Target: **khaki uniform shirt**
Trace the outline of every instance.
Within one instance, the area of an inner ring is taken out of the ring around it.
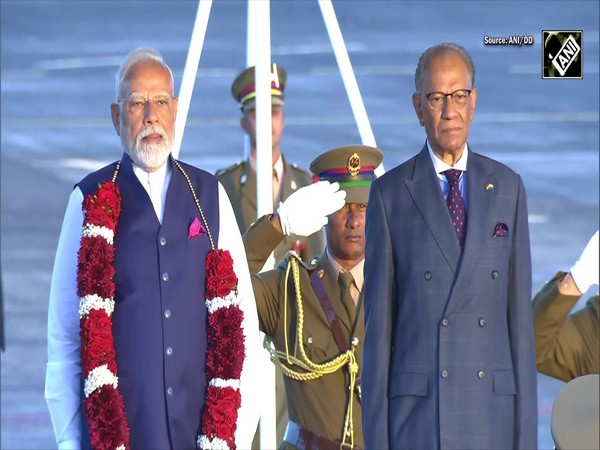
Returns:
[[[288,287],[287,314],[285,310],[285,279],[288,255],[276,269],[258,274],[270,252],[283,237],[271,224],[268,217],[263,217],[244,235],[244,240],[257,304],[260,328],[271,339],[277,350],[285,352],[285,337],[287,333],[289,353],[298,355],[297,340],[298,335],[296,297],[291,272]],[[300,265],[300,284],[303,312],[303,347],[309,359],[315,363],[321,364],[334,359],[340,352],[321,304],[311,285],[310,274],[315,270],[323,272],[322,281],[344,334],[349,343],[354,336],[358,338],[355,354],[359,369],[358,376],[362,367],[362,344],[364,332],[362,301],[358,303],[358,312],[353,300],[344,305],[337,278],[339,274],[332,267],[325,250],[312,264]],[[339,370],[312,381],[297,381],[284,375],[289,417],[300,426],[329,439],[342,440],[345,420],[349,401],[353,401],[354,446],[363,447],[360,401],[356,392],[349,392],[350,378],[347,364]],[[292,369],[302,372],[299,367],[293,365]],[[281,448],[294,448],[284,444]]]
[[[241,233],[245,233],[257,219],[257,203],[256,196],[257,192],[256,173],[250,166],[250,161],[246,161],[238,163],[228,168],[217,171],[216,175],[226,191],[231,202]],[[320,253],[324,245],[324,237],[322,231],[308,237],[286,236],[275,249],[275,261],[280,261],[288,251],[296,247],[300,249],[299,253],[303,260],[308,261]],[[285,200],[296,190],[304,186],[312,184],[312,178],[309,173],[292,164],[288,164],[283,157],[284,169],[283,177],[281,181],[281,201]]]
[[[570,315],[568,315],[579,299],[579,296],[563,295],[558,292],[558,283],[565,273],[559,271],[542,289],[535,297],[533,301],[533,314],[537,368],[540,372],[567,382],[582,375],[600,373],[600,322],[599,295],[590,298],[583,308]]]

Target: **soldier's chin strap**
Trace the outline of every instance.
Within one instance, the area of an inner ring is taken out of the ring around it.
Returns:
[[[299,256],[293,252],[290,252],[285,277],[284,302],[284,323],[287,324],[288,306],[288,294],[289,276],[291,271],[296,294],[297,320],[297,336],[294,349],[294,355],[290,354],[289,348],[288,327],[285,328],[285,352],[276,350],[272,344],[265,339],[265,347],[270,353],[272,362],[281,368],[283,374],[297,381],[310,381],[335,372],[348,365],[350,380],[349,390],[350,394],[346,414],[342,444],[348,444],[354,447],[353,430],[353,394],[355,390],[356,381],[359,368],[355,356],[356,340],[353,340],[351,347],[331,360],[321,364],[311,361],[306,354],[303,344],[303,334],[304,316],[300,285]],[[305,372],[299,372],[287,366],[295,366],[301,368]]]

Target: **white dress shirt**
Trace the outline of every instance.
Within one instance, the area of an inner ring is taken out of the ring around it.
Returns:
[[[64,219],[56,253],[50,291],[48,321],[48,360],[46,372],[45,395],[59,449],[80,449],[83,414],[80,402],[80,388],[81,378],[79,302],[77,295],[77,259],[84,216],[82,209],[83,194],[78,186],[71,194]],[[244,315],[242,326],[244,331],[246,356],[241,376],[240,388],[242,403],[239,411],[236,435],[237,448],[250,448],[260,414],[258,395],[260,391],[256,377],[258,357],[256,353],[260,350],[259,329],[256,304],[243,243],[232,208],[225,190],[219,182],[218,188],[219,202],[219,235],[217,247],[230,252],[234,262],[234,269],[238,279],[239,306]],[[167,163],[155,172],[149,173],[134,165],[134,172],[150,197],[158,219],[162,223],[166,194],[172,173],[171,163]]]
[[[465,211],[468,211],[467,186],[467,179],[466,175],[468,155],[468,146],[466,142],[460,159],[456,163],[453,167],[449,165],[438,157],[433,151],[428,141],[427,142],[427,147],[437,175],[444,197],[447,198],[449,191],[449,184],[446,177],[443,172],[450,169],[454,169],[461,170],[462,172],[459,179],[459,189],[465,205]]]

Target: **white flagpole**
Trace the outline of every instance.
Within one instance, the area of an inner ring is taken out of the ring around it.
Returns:
[[[331,0],[318,0],[318,2],[340,71],[363,144],[376,147],[376,142],[360,92],[339,25]],[[383,175],[384,169],[382,163],[375,171],[377,176]]]
[[[271,97],[271,61],[270,0],[255,1],[249,0],[250,5],[254,8],[254,14],[255,22],[254,27],[255,59],[256,123],[256,135],[257,153],[256,157],[257,175],[257,217],[273,212],[272,140]],[[263,366],[262,381],[265,387],[265,396],[263,404],[260,426],[260,448],[265,449],[277,449],[276,434],[275,367],[269,362]],[[269,269],[274,267],[273,253],[264,268]]]
[[[188,113],[195,82],[209,18],[212,4],[212,0],[199,0],[199,3],[185,66],[180,89],[175,127],[175,132],[174,141],[172,147],[172,153],[174,158],[178,158],[179,155]]]

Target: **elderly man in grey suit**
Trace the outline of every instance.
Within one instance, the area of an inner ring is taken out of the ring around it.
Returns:
[[[365,334],[362,382],[364,445],[366,449],[537,449],[536,373],[531,308],[531,265],[526,196],[521,177],[504,165],[471,151],[467,138],[476,103],[473,62],[464,48],[455,44],[439,44],[422,53],[415,75],[414,110],[428,137],[420,153],[372,182],[366,219],[365,302]]]

